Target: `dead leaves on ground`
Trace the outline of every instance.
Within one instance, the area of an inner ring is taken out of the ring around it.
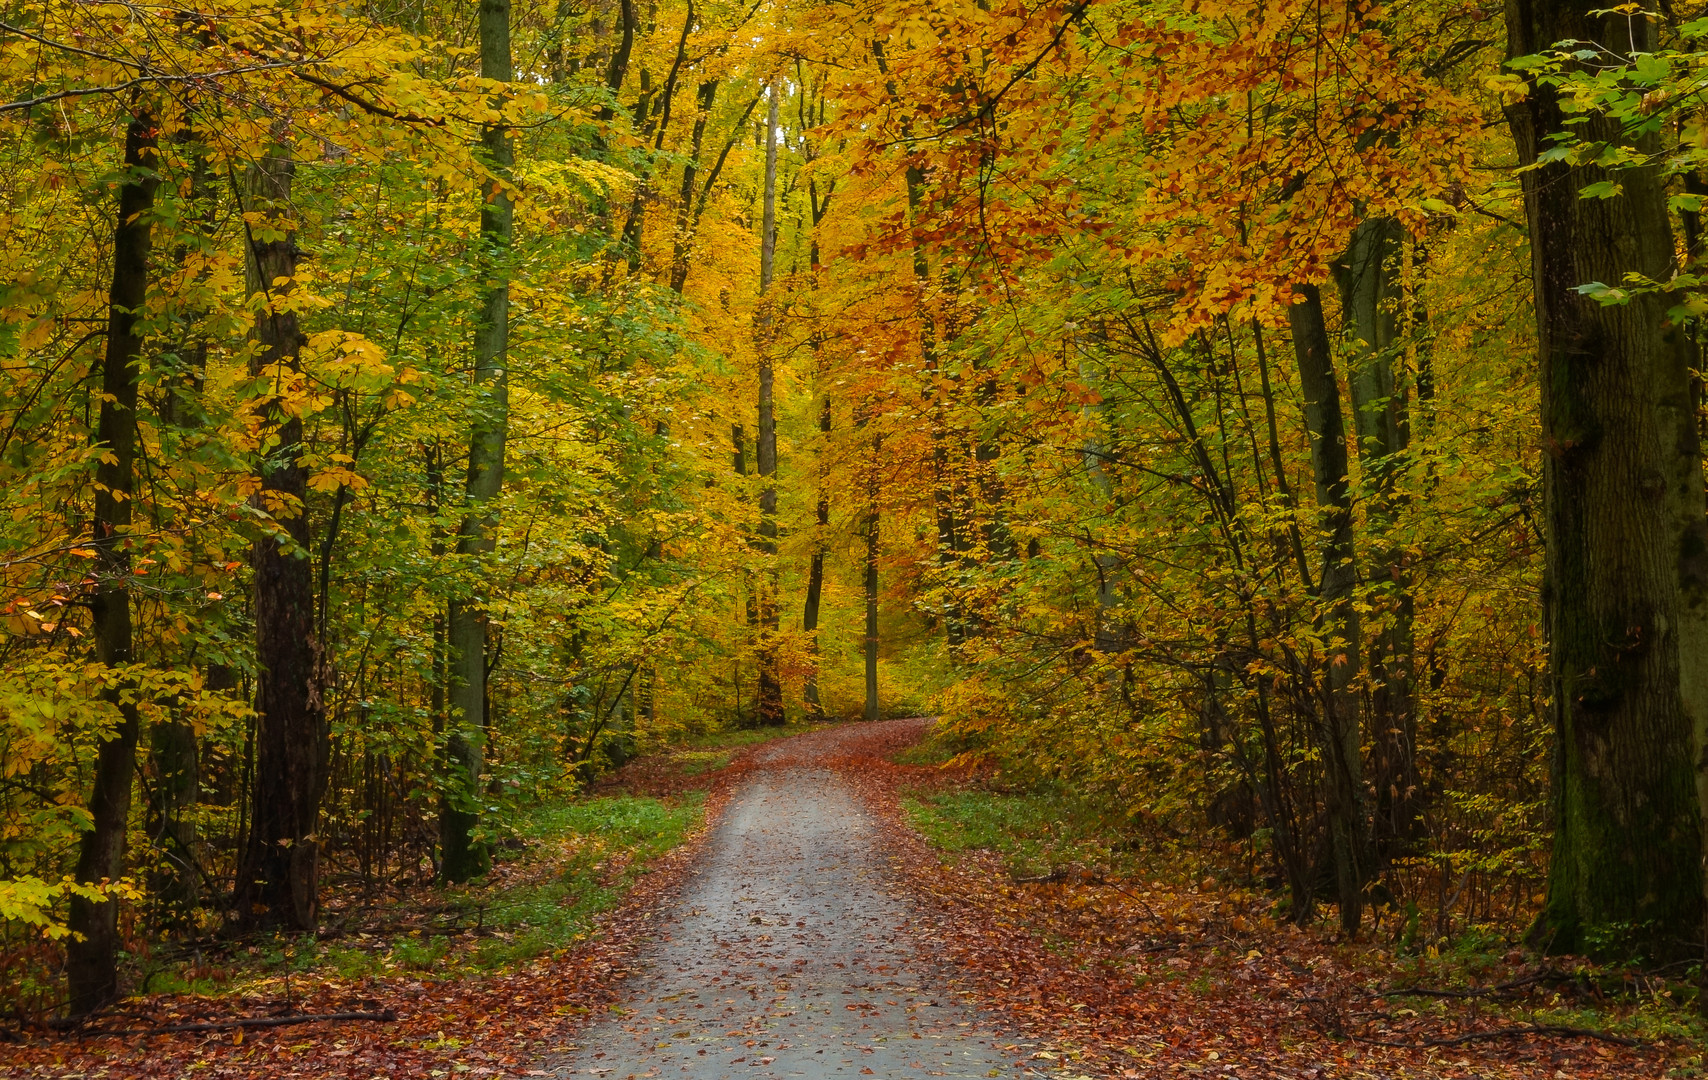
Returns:
[[[124,1013],[105,1018],[104,1025],[128,1031],[286,1015],[394,1011],[396,1022],[334,1022],[275,1028],[180,1032],[141,1037],[130,1035],[46,1037],[0,1049],[0,1077],[76,1077],[94,1074],[118,1080],[160,1080],[184,1076],[296,1078],[486,1077],[528,1075],[543,1057],[568,1045],[581,1018],[611,1006],[641,942],[649,937],[675,885],[690,868],[704,828],[686,844],[659,858],[618,908],[601,919],[598,937],[509,975],[438,979],[418,973],[345,982],[334,979],[275,979],[244,996],[157,995],[127,1002]],[[714,821],[728,793],[728,780],[719,776],[706,803],[706,822]]]
[[[998,1012],[1027,1035],[1057,1048],[1056,1066],[1070,1072],[1119,1077],[1212,1076],[1317,1080],[1460,1078],[1514,1080],[1662,1077],[1700,1049],[1666,1041],[1631,1047],[1582,1037],[1545,1021],[1532,1024],[1486,1009],[1486,996],[1450,1003],[1404,995],[1399,966],[1375,949],[1341,946],[1271,919],[1261,898],[1231,898],[1218,889],[1104,879],[1095,874],[1069,873],[1017,884],[994,856],[971,854],[950,864],[901,821],[896,789],[918,782],[923,770],[887,760],[925,731],[922,722],[889,724],[849,750],[841,763],[875,807],[892,860],[923,904],[915,929],[922,952],[936,956],[974,1004]],[[1490,983],[1508,982],[1534,1006],[1547,1005],[1554,991],[1546,970],[1533,967],[1490,973]]]

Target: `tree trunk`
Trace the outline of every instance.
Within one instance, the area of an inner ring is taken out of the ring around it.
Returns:
[[[1091,645],[1101,655],[1120,652],[1119,636],[1113,621],[1113,612],[1117,604],[1115,581],[1120,562],[1112,551],[1098,551],[1095,540],[1087,536],[1097,580],[1096,606]],[[1082,455],[1086,476],[1097,502],[1096,514],[1108,514],[1113,498],[1113,486],[1104,464],[1110,448],[1104,443],[1106,408],[1100,398],[1098,403],[1085,406],[1082,411],[1087,433]],[[1081,362],[1078,377],[1088,386],[1099,386],[1100,379],[1089,363]]]
[[[322,655],[315,635],[314,604],[302,418],[269,393],[258,404],[266,431],[258,503],[274,520],[252,549],[257,660],[255,760],[250,827],[237,881],[236,908],[241,924],[312,931],[318,917],[318,807],[325,780],[327,730],[322,695]],[[253,170],[254,209],[276,219],[268,240],[250,239],[249,288],[267,299],[252,332],[257,347],[250,361],[250,377],[269,387],[300,377],[299,352],[304,339],[291,298],[298,257],[294,229],[289,228],[294,163],[283,141],[270,149]]]
[[[475,402],[465,494],[467,508],[458,535],[457,554],[472,562],[495,551],[498,521],[493,505],[503,486],[509,413],[508,376],[509,251],[513,229],[513,205],[505,187],[514,161],[509,131],[501,124],[484,126],[479,155],[493,176],[483,184],[479,255],[487,286],[482,292],[473,338]],[[446,617],[450,666],[449,711],[445,749],[447,781],[441,801],[441,874],[447,881],[462,882],[484,874],[491,864],[488,848],[474,836],[479,822],[480,779],[488,719],[487,652],[489,619],[483,598],[478,594],[453,598]],[[513,78],[510,39],[510,0],[480,0],[479,15],[481,74],[486,79],[507,83]],[[632,6],[625,0],[625,36],[620,58],[611,65],[617,83],[632,40]]]
[[[824,716],[818,684],[820,657],[818,633],[824,576],[826,549],[830,518],[829,483],[824,466],[832,424],[832,410],[829,395],[822,397],[819,427],[823,442],[818,450],[819,462],[818,494],[816,506],[816,526],[802,624],[808,643],[810,665],[804,691],[805,707],[813,720],[822,720]]]
[[[137,323],[147,295],[152,210],[156,186],[154,117],[142,110],[127,125],[124,162],[127,174],[120,188],[114,243],[107,337],[101,372],[101,399],[96,439],[106,452],[96,471],[92,545],[98,553],[99,580],[91,599],[92,629],[98,660],[112,669],[132,663],[132,621],[129,592],[130,558],[125,539],[131,520],[136,431],[137,371],[142,342]],[[138,709],[115,686],[102,694],[119,716],[113,732],[100,743],[89,804],[91,827],[80,839],[75,880],[88,886],[118,880],[122,874],[139,724]],[[73,895],[67,924],[74,935],[67,947],[68,998],[71,1015],[84,1015],[117,999],[118,899],[99,900]]]
[[[150,892],[166,906],[175,922],[187,922],[200,901],[201,869],[195,854],[197,831],[194,812],[199,800],[199,741],[193,726],[174,709],[150,727],[148,744],[156,778],[150,794],[148,829],[157,850],[156,865],[150,876]],[[207,414],[203,399],[209,342],[199,325],[207,312],[191,310],[181,317],[189,329],[177,344],[177,357],[161,390],[159,417],[162,424],[186,434],[201,427]],[[196,132],[187,127],[179,132],[176,140],[192,147],[187,197],[200,235],[190,234],[177,248],[175,259],[181,270],[189,259],[193,243],[207,244],[216,228],[216,209],[211,188],[211,169],[205,147],[196,145]],[[229,690],[235,686],[234,671],[217,663],[207,668],[205,690]],[[195,663],[193,649],[186,662]]]
[[[1360,706],[1354,682],[1359,669],[1359,623],[1353,600],[1357,575],[1354,557],[1352,501],[1348,476],[1348,454],[1336,376],[1319,291],[1314,285],[1299,286],[1289,314],[1304,401],[1323,546],[1319,597],[1322,613],[1318,627],[1325,639],[1321,693],[1322,723],[1320,733],[1338,902],[1343,930],[1355,934],[1361,921],[1362,889],[1367,867],[1360,738]]]
[[[1394,374],[1400,351],[1398,260],[1402,257],[1403,229],[1393,218],[1372,218],[1358,225],[1345,257],[1335,266],[1351,363],[1348,382],[1367,496],[1366,525],[1370,542],[1370,600],[1376,616],[1376,631],[1364,642],[1370,686],[1370,710],[1366,719],[1372,748],[1375,840],[1382,849],[1402,849],[1417,837],[1419,805],[1413,668],[1414,608],[1409,560],[1394,535],[1404,498],[1399,483],[1408,462],[1409,419],[1406,389]]]
[[[770,292],[774,277],[776,231],[777,134],[779,105],[776,85],[771,86],[766,128],[759,301],[756,325],[758,364],[758,432],[756,454],[761,486],[759,496],[760,519],[758,547],[766,562],[760,581],[760,617],[758,650],[758,708],[760,725],[783,725],[786,721],[778,659],[779,605],[779,578],[775,563],[778,539],[776,474],[777,456],[774,404],[774,364],[771,350],[775,333]]]
[[[874,435],[866,492],[867,509],[863,531],[865,541],[864,564],[865,620],[864,651],[865,700],[863,716],[866,721],[880,720],[878,670],[879,623],[878,619],[879,498],[879,478],[881,435]]]
[[[1689,342],[1659,294],[1605,307],[1575,290],[1586,282],[1621,283],[1629,271],[1664,281],[1674,273],[1676,252],[1659,168],[1625,169],[1615,174],[1556,161],[1521,174],[1532,246],[1534,302],[1537,318],[1547,556],[1544,600],[1550,651],[1549,683],[1555,733],[1555,840],[1547,902],[1533,935],[1551,950],[1662,959],[1700,955],[1703,908],[1701,808],[1708,729],[1708,541]],[[1509,0],[1506,11],[1511,56],[1537,53],[1562,40],[1598,41],[1613,52],[1653,50],[1651,22],[1644,16],[1591,12],[1600,5],[1570,0]],[[1568,130],[1556,92],[1533,84],[1526,100],[1507,108],[1521,163],[1531,165],[1561,131],[1615,144],[1625,141],[1612,124],[1596,118]],[[1624,193],[1612,198],[1578,198],[1583,186],[1606,179],[1619,181]]]

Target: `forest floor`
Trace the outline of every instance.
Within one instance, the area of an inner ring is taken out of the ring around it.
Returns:
[[[993,784],[987,771],[944,764],[918,747],[928,720],[829,727],[761,747],[696,747],[631,763],[575,806],[660,806],[599,856],[518,860],[489,896],[555,887],[555,902],[598,928],[548,951],[513,938],[497,964],[480,934],[414,962],[344,960],[211,993],[186,991],[135,998],[102,1022],[107,1034],[27,1037],[0,1049],[0,1076],[231,1077],[747,1076],[952,1076],[1342,1078],[1686,1077],[1703,1075],[1699,1027],[1649,982],[1609,988],[1606,973],[1517,954],[1420,960],[1275,923],[1267,898],[1099,860],[1089,834],[1072,837],[1067,812]],[[368,1019],[260,1026],[282,1016],[360,1014]],[[708,827],[690,829],[702,804]]]

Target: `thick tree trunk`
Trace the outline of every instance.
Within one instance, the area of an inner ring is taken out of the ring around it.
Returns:
[[[1398,277],[1404,231],[1394,218],[1373,218],[1359,224],[1344,258],[1335,267],[1343,314],[1343,327],[1351,356],[1348,384],[1367,496],[1370,592],[1376,626],[1364,643],[1370,686],[1370,708],[1366,719],[1372,750],[1375,839],[1381,850],[1401,849],[1417,837],[1419,807],[1413,667],[1414,611],[1409,560],[1394,534],[1404,497],[1399,485],[1408,462],[1409,420],[1406,388],[1395,374],[1401,348],[1399,318],[1401,298]]]
[[[487,125],[482,131],[480,157],[494,176],[483,184],[479,255],[485,279],[473,337],[475,402],[465,494],[467,508],[459,531],[457,552],[471,562],[495,550],[498,523],[494,503],[503,487],[509,413],[508,381],[509,255],[513,229],[513,206],[505,185],[514,161],[509,131],[502,125]],[[488,723],[487,654],[489,619],[480,589],[475,595],[456,597],[448,607],[447,626],[450,678],[445,759],[447,774],[441,805],[441,874],[447,881],[462,882],[484,874],[490,865],[489,851],[474,835],[479,822],[480,781]],[[510,0],[480,0],[479,13],[481,75],[488,79],[508,83],[513,77],[510,40]],[[625,37],[619,60],[612,60],[614,90],[632,40],[632,6],[625,0]]]
[[[137,323],[147,295],[152,210],[156,186],[154,117],[142,110],[127,125],[124,162],[127,174],[119,190],[106,344],[101,371],[101,400],[96,439],[106,452],[96,471],[92,545],[98,553],[99,582],[91,599],[92,631],[98,659],[108,667],[122,668],[132,662],[132,621],[129,590],[130,558],[125,535],[131,522],[136,437],[137,369],[142,343]],[[98,748],[94,781],[89,801],[91,828],[81,837],[75,880],[94,886],[122,877],[139,723],[138,710],[113,687],[102,695],[118,714],[118,724]],[[81,1016],[117,999],[118,900],[72,896],[68,926],[74,935],[67,947],[69,1012]]]
[[[237,912],[240,923],[312,931],[318,918],[318,807],[325,780],[327,730],[321,692],[323,673],[315,620],[302,419],[270,394],[258,403],[266,430],[258,505],[274,517],[270,531],[252,547],[257,662],[255,759],[251,822],[237,881]],[[300,374],[299,355],[303,339],[295,308],[290,303],[298,256],[294,230],[284,226],[290,216],[294,163],[286,145],[272,146],[253,170],[255,209],[279,219],[270,239],[251,241],[249,262],[250,290],[266,298],[256,318],[250,373],[269,388]]]
[[[1625,169],[1612,176],[1593,167],[1554,162],[1521,174],[1532,246],[1534,301],[1537,318],[1547,552],[1545,598],[1556,747],[1554,848],[1547,902],[1534,937],[1552,950],[1669,958],[1700,955],[1703,926],[1701,785],[1708,720],[1708,542],[1689,343],[1682,328],[1667,317],[1665,296],[1639,295],[1624,304],[1603,306],[1576,291],[1587,282],[1622,283],[1630,271],[1664,281],[1674,272],[1676,253],[1659,169]],[[1605,12],[1586,0],[1509,0],[1506,10],[1511,55],[1535,54],[1562,40],[1598,41],[1611,51],[1653,49],[1650,19]],[[1533,164],[1567,119],[1550,87],[1533,85],[1527,100],[1507,108],[1521,163]],[[1581,137],[1617,143],[1622,137],[1609,123],[1595,119],[1571,130]],[[1622,184],[1623,194],[1610,198],[1578,198],[1583,186],[1606,179]]]
[[[772,348],[775,331],[770,293],[774,278],[776,238],[776,201],[779,95],[776,85],[771,86],[766,128],[759,301],[755,330],[758,359],[758,433],[756,453],[761,486],[759,496],[760,519],[758,548],[766,563],[760,579],[760,620],[757,654],[759,722],[763,725],[783,725],[786,721],[778,659],[779,607],[779,577],[776,566],[777,538],[777,451],[774,406],[774,367]]]
[[[1348,455],[1338,387],[1319,291],[1314,285],[1304,285],[1288,311],[1300,375],[1323,544],[1319,598],[1323,612],[1319,626],[1325,640],[1321,689],[1322,722],[1320,735],[1337,892],[1342,928],[1355,934],[1361,921],[1362,888],[1368,868],[1360,737],[1360,706],[1355,684],[1360,662],[1359,624],[1353,598],[1357,575],[1354,554],[1352,501],[1348,473]]]

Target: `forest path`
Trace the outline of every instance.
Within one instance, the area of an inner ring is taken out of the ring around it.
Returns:
[[[909,928],[914,910],[879,847],[877,822],[838,763],[854,742],[887,725],[924,725],[922,720],[836,726],[772,744],[755,753],[755,769],[733,794],[654,940],[644,948],[621,1005],[578,1035],[579,1050],[549,1066],[559,1076],[733,1078],[977,1077],[1030,1075],[1020,1052],[1002,1053],[995,1023],[951,999],[947,972],[920,951]]]

